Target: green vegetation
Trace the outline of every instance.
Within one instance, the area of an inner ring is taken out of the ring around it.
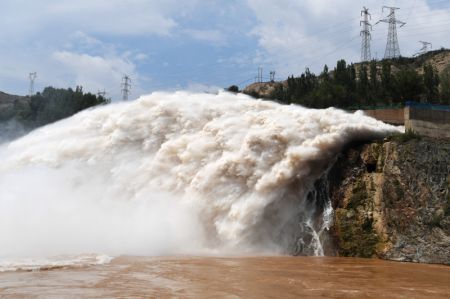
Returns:
[[[450,65],[444,69],[440,76],[440,92],[441,102],[444,103],[450,103]]]
[[[341,256],[372,257],[376,252],[381,240],[374,228],[374,220],[368,211],[373,209],[371,196],[368,193],[366,183],[362,180],[356,180],[350,197],[344,208],[336,210],[336,222],[338,231],[339,247],[339,252]]]
[[[109,99],[89,93],[84,93],[80,86],[74,90],[70,89],[58,89],[51,87],[47,87],[41,92],[31,97],[28,102],[22,102],[17,104],[15,108],[15,119],[26,126],[32,128],[48,124],[68,117],[80,111],[90,107],[109,103]]]
[[[421,136],[413,130],[411,129],[406,129],[405,133],[401,133],[395,134],[389,137],[389,140],[396,141],[403,143],[407,142],[411,140],[416,140],[414,139],[420,140],[421,138]]]
[[[357,214],[349,212],[355,210],[339,209],[336,212],[337,221],[336,221],[339,232],[339,254],[343,256],[364,257],[369,258],[376,254],[377,247],[379,246],[381,240],[374,230],[373,225],[373,219],[370,218],[358,219]]]
[[[430,64],[424,64],[420,73],[416,71],[415,58],[401,58],[393,60],[384,60],[380,62],[373,61],[365,63],[348,65],[345,60],[339,60],[331,73],[326,65],[320,75],[316,75],[307,68],[304,73],[297,77],[291,76],[287,79],[286,84],[278,84],[270,95],[265,95],[266,99],[273,99],[286,104],[294,103],[313,108],[320,108],[335,107],[349,109],[363,109],[378,106],[402,106],[405,101],[413,101],[429,103],[450,104],[450,67],[439,76],[437,70]],[[261,97],[261,95],[250,92],[251,96]]]
[[[352,195],[347,205],[347,208],[352,209],[356,209],[358,206],[363,205],[368,198],[367,189],[366,184],[362,181],[357,181],[352,191]]]
[[[239,92],[239,87],[236,85],[232,85],[227,88],[226,89],[227,91],[237,93]]]

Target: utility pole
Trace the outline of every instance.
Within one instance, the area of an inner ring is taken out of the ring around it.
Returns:
[[[123,101],[128,101],[128,97],[130,92],[131,86],[131,79],[128,75],[124,75],[123,79],[122,88],[122,96]]]
[[[369,9],[365,7],[364,6],[362,12],[361,10],[361,15],[363,19],[364,20],[360,21],[360,27],[362,24],[363,28],[360,33],[360,34],[362,38],[361,51],[361,60],[362,62],[366,62],[371,60],[371,44],[370,46],[371,39],[371,34],[372,26],[369,22],[369,18],[371,21],[371,14],[369,13]]]
[[[31,98],[33,96],[34,92],[34,84],[36,77],[37,79],[37,73],[35,72],[31,72],[33,73],[29,73],[29,78],[30,82],[29,89],[29,97]]]
[[[422,44],[422,48],[415,54],[413,55],[415,56],[419,56],[423,54],[424,54],[432,49],[432,43],[423,41],[420,41],[418,42]]]
[[[400,57],[400,50],[398,40],[396,24],[400,24],[400,27],[403,27],[406,23],[396,19],[395,11],[401,8],[384,6],[383,5],[382,12],[384,12],[384,9],[390,9],[390,14],[385,19],[379,20],[376,24],[381,22],[388,23],[389,26],[386,49],[384,58],[387,59],[396,58]]]
[[[275,71],[270,71],[270,82],[274,82],[275,80]]]

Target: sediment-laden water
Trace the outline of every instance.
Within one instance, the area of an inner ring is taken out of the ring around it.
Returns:
[[[106,265],[86,267],[75,267],[35,272],[14,272],[0,273],[0,297],[11,298],[58,298],[62,299],[69,298],[450,298],[450,267],[445,266],[391,262],[378,260],[322,257],[231,257],[225,258],[209,257],[171,257],[167,258],[121,257]]]

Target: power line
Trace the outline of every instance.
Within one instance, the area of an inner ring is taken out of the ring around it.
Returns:
[[[418,7],[416,3],[416,5],[414,8],[414,12],[411,12],[411,14],[407,14],[403,17],[408,18],[409,18],[413,16],[416,17],[420,17],[435,16],[441,14],[448,14],[448,10],[450,6],[436,8],[432,8],[428,6],[422,6]]]
[[[450,29],[445,29],[447,30],[438,31],[432,30],[434,31],[421,32],[419,33],[409,34],[401,35],[404,37],[408,37],[419,36],[428,35],[426,36],[437,34],[443,33],[450,32]],[[373,40],[380,40],[384,39],[384,37],[378,37]]]
[[[412,13],[415,8],[417,0],[414,0],[412,7],[410,9],[408,14],[406,18],[406,22],[408,21]]]
[[[178,71],[167,74],[160,74],[160,76],[165,77],[181,77],[183,73],[200,73],[203,75],[206,73],[212,74],[215,77],[222,72],[223,72],[222,67],[218,67],[221,63],[202,65],[196,67],[192,70],[191,68],[183,70],[178,69]],[[336,31],[338,35],[342,32],[347,31],[346,29],[354,26],[348,26],[344,25],[349,23],[348,22],[344,22],[341,24],[337,24],[316,32],[317,33],[321,33],[327,36],[334,33],[336,36]],[[322,52],[325,48],[319,49],[313,49],[309,52],[313,53]],[[418,8],[414,10],[414,14],[419,11],[419,13],[422,9]],[[414,9],[414,5],[407,8],[410,9],[410,13]],[[300,40],[306,39],[309,37],[301,37]],[[307,46],[305,48],[313,48]],[[342,29],[339,29],[343,27],[346,27]],[[257,77],[260,78],[259,74]],[[354,20],[355,18],[350,19]],[[291,50],[294,51],[294,49]]]
[[[194,72],[202,73],[204,75],[205,73],[209,73],[213,76],[207,76],[212,80],[216,80],[220,77],[224,77],[228,78],[228,75],[223,76],[220,74],[224,71],[222,67],[214,67],[219,64],[211,64],[204,66],[198,66],[197,69],[194,69]],[[354,42],[349,43],[345,42],[342,46],[343,47],[339,46],[334,50],[329,53],[322,55],[317,56],[322,58],[341,51],[346,49],[349,46],[353,46]],[[337,28],[336,26],[331,27],[321,31],[326,35],[333,32],[343,32],[347,30]],[[421,7],[421,6],[415,4],[409,7],[408,6],[410,16],[414,10],[414,15],[416,15],[422,11]],[[191,72],[191,70],[185,70],[172,73],[167,75],[167,77],[178,76],[185,72]],[[306,52],[313,53],[318,53],[322,52],[327,49],[321,46],[322,49],[312,50]],[[257,81],[262,81],[261,76],[258,69],[258,74],[256,78]],[[408,27],[407,32],[411,31],[410,29],[414,27]],[[438,32],[434,31],[430,34],[437,34]],[[309,37],[302,37],[299,39],[306,39]],[[249,79],[243,82],[254,80],[255,79]],[[402,34],[402,36],[410,36],[407,34]],[[305,46],[306,49],[314,47]],[[343,26],[346,27],[350,27],[354,28],[355,26]],[[308,57],[308,60],[311,60],[311,57]],[[420,26],[420,28],[424,28],[424,26]],[[423,35],[428,33],[424,32]],[[433,26],[434,29],[437,26]],[[390,16],[388,14],[388,19]],[[373,34],[372,32],[371,38]],[[427,11],[429,10],[422,10]],[[397,42],[398,45],[398,39]],[[294,49],[291,50],[294,51]]]

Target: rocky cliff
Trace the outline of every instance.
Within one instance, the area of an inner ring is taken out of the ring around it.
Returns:
[[[330,198],[335,209],[334,225],[331,231],[340,256],[375,257],[392,260],[417,262],[450,264],[450,141],[412,138],[407,140],[397,137],[378,142],[350,147],[342,154],[328,174]]]

